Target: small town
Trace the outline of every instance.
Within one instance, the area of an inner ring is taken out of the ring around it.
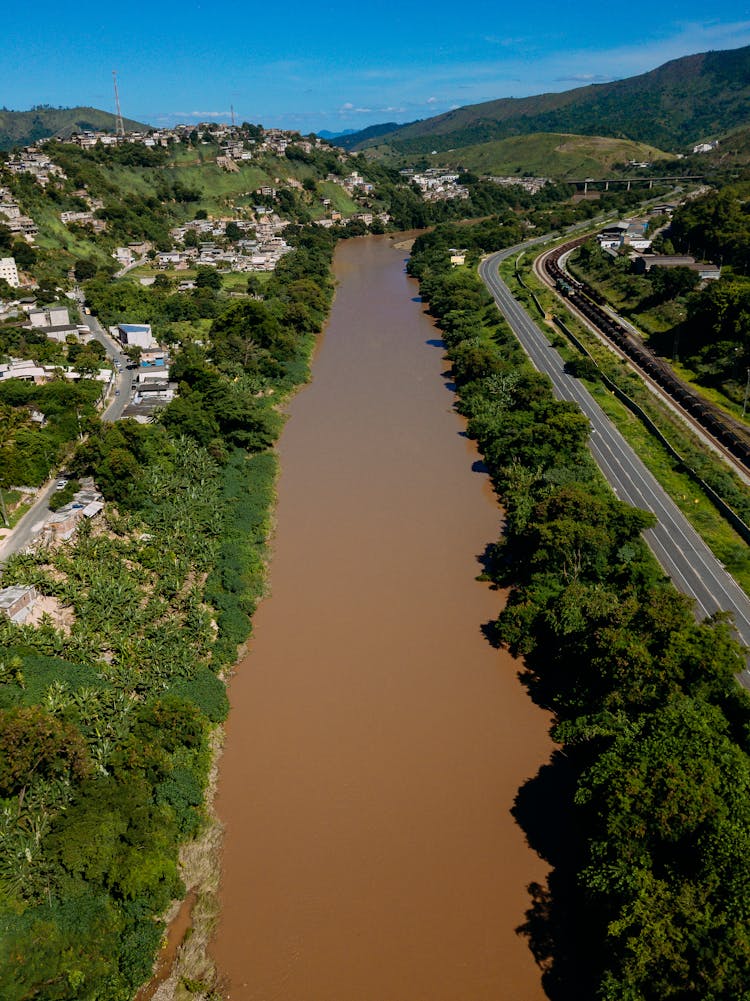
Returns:
[[[552,6],[481,11],[288,7],[261,12],[246,5],[147,8],[136,1],[125,10],[9,7],[2,15],[0,135],[0,1001],[748,1001],[750,954],[750,27],[743,9],[611,10],[584,5],[566,19]]]

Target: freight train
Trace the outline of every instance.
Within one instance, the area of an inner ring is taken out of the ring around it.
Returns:
[[[706,431],[747,468],[750,469],[750,431],[697,393],[679,378],[671,367],[636,336],[602,308],[603,300],[597,292],[585,283],[576,280],[560,267],[560,258],[584,242],[585,237],[558,247],[544,259],[544,267],[547,274],[559,291],[574,302],[576,309],[621,351],[631,359]]]

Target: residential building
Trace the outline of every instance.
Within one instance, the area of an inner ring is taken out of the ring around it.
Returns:
[[[117,327],[117,335],[121,343],[126,346],[136,346],[145,349],[152,349],[160,347],[153,336],[150,324],[119,324]]]
[[[34,585],[21,586],[17,585],[0,589],[0,613],[15,623],[23,623],[31,612],[37,597],[37,593]]]
[[[19,287],[20,283],[15,258],[11,257],[0,258],[0,279],[4,280],[13,287]]]

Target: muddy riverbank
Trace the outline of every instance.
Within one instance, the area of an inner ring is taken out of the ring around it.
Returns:
[[[220,773],[217,812],[226,826],[218,930],[211,950],[232,1001],[490,1001],[543,998],[538,968],[517,929],[528,905],[527,884],[546,873],[510,814],[517,788],[550,756],[546,717],[529,700],[516,677],[517,663],[487,645],[480,626],[497,615],[501,596],[476,580],[483,550],[498,534],[501,516],[476,452],[452,406],[438,334],[417,300],[417,285],[404,276],[404,255],[385,237],[340,243],[335,261],[339,290],[313,370],[314,381],[294,399],[280,445],[281,468],[270,595],[256,613],[253,640],[230,685],[231,709]]]

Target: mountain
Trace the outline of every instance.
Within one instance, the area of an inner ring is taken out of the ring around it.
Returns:
[[[115,132],[116,118],[114,114],[89,107],[61,108],[40,106],[27,111],[16,111],[0,110],[0,150],[6,150],[18,146],[26,146],[37,140],[59,136],[66,138],[75,132],[92,130]],[[147,130],[150,126],[128,119],[124,119],[125,130],[140,131]]]
[[[506,98],[463,107],[435,117],[387,130],[387,126],[372,126],[340,143],[356,150],[383,145],[406,156],[474,145],[515,135],[548,132],[621,137],[675,151],[703,139],[727,132],[750,121],[750,46],[737,49],[707,52],[676,59],[642,75],[603,84],[594,84],[560,93],[549,93],[520,99]]]
[[[340,132],[334,132],[327,130],[319,130],[316,134],[321,138],[330,141],[335,139],[339,139],[358,132],[360,130],[352,129],[347,129]]]
[[[373,125],[357,132],[353,132],[339,138],[335,145],[347,149],[359,148],[361,144],[404,127],[393,122]]]

